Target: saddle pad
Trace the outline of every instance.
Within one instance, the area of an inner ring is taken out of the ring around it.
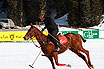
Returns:
[[[64,36],[62,35],[58,37],[60,41],[61,44],[65,44],[67,42],[67,38]]]
[[[67,38],[65,36],[61,35],[57,38],[59,38],[61,44],[65,44],[67,42]],[[49,42],[53,45],[54,45],[51,41]]]

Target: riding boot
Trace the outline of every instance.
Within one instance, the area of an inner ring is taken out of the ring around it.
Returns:
[[[62,51],[62,46],[58,43],[57,43],[55,51]]]

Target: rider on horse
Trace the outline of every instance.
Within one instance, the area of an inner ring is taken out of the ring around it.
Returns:
[[[48,32],[51,36],[51,39],[50,40],[54,43],[56,47],[55,51],[59,51],[63,49],[62,48],[60,45],[59,40],[57,37],[57,35],[58,31],[59,31],[57,26],[53,19],[51,17],[47,16],[43,13],[42,14],[41,13],[38,21],[43,21],[45,25],[45,27],[41,30],[44,31],[47,27]]]

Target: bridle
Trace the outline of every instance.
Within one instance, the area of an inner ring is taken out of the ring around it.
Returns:
[[[32,31],[31,30],[29,35],[28,33],[28,38],[34,39],[31,37],[31,35],[35,30],[35,26]],[[48,44],[49,43],[45,44],[43,43],[47,42],[46,38],[45,40],[37,40],[39,41],[43,41],[41,42],[45,45],[41,45],[44,46]],[[33,41],[33,40],[32,39],[32,41]]]
[[[28,36],[28,40],[30,37],[32,39],[31,35],[35,30],[35,26]]]

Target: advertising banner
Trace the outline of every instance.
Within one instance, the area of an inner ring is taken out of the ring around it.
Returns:
[[[78,33],[78,31],[61,31],[62,33],[62,35],[69,33],[79,34]]]
[[[25,41],[23,37],[25,36],[27,32],[0,32],[0,41]],[[48,35],[48,32],[43,32],[43,34]],[[33,38],[33,40],[36,40],[36,38]],[[27,40],[30,41],[30,40],[31,39]]]
[[[63,35],[64,35],[68,33],[81,34],[82,35],[84,39],[104,39],[104,35],[103,37],[104,33],[104,30],[86,30],[84,31],[58,31]],[[22,31],[17,31],[19,32],[0,32],[0,41],[26,41],[22,38],[25,36],[26,32]],[[44,31],[43,34],[48,35],[48,32],[46,31]],[[36,40],[35,36],[33,39],[34,40]],[[32,41],[30,39],[27,41]]]
[[[0,41],[24,41],[23,37],[25,36],[26,32],[0,32]]]
[[[83,31],[83,35],[84,39],[95,39],[99,38],[99,30],[90,30],[88,31]]]

